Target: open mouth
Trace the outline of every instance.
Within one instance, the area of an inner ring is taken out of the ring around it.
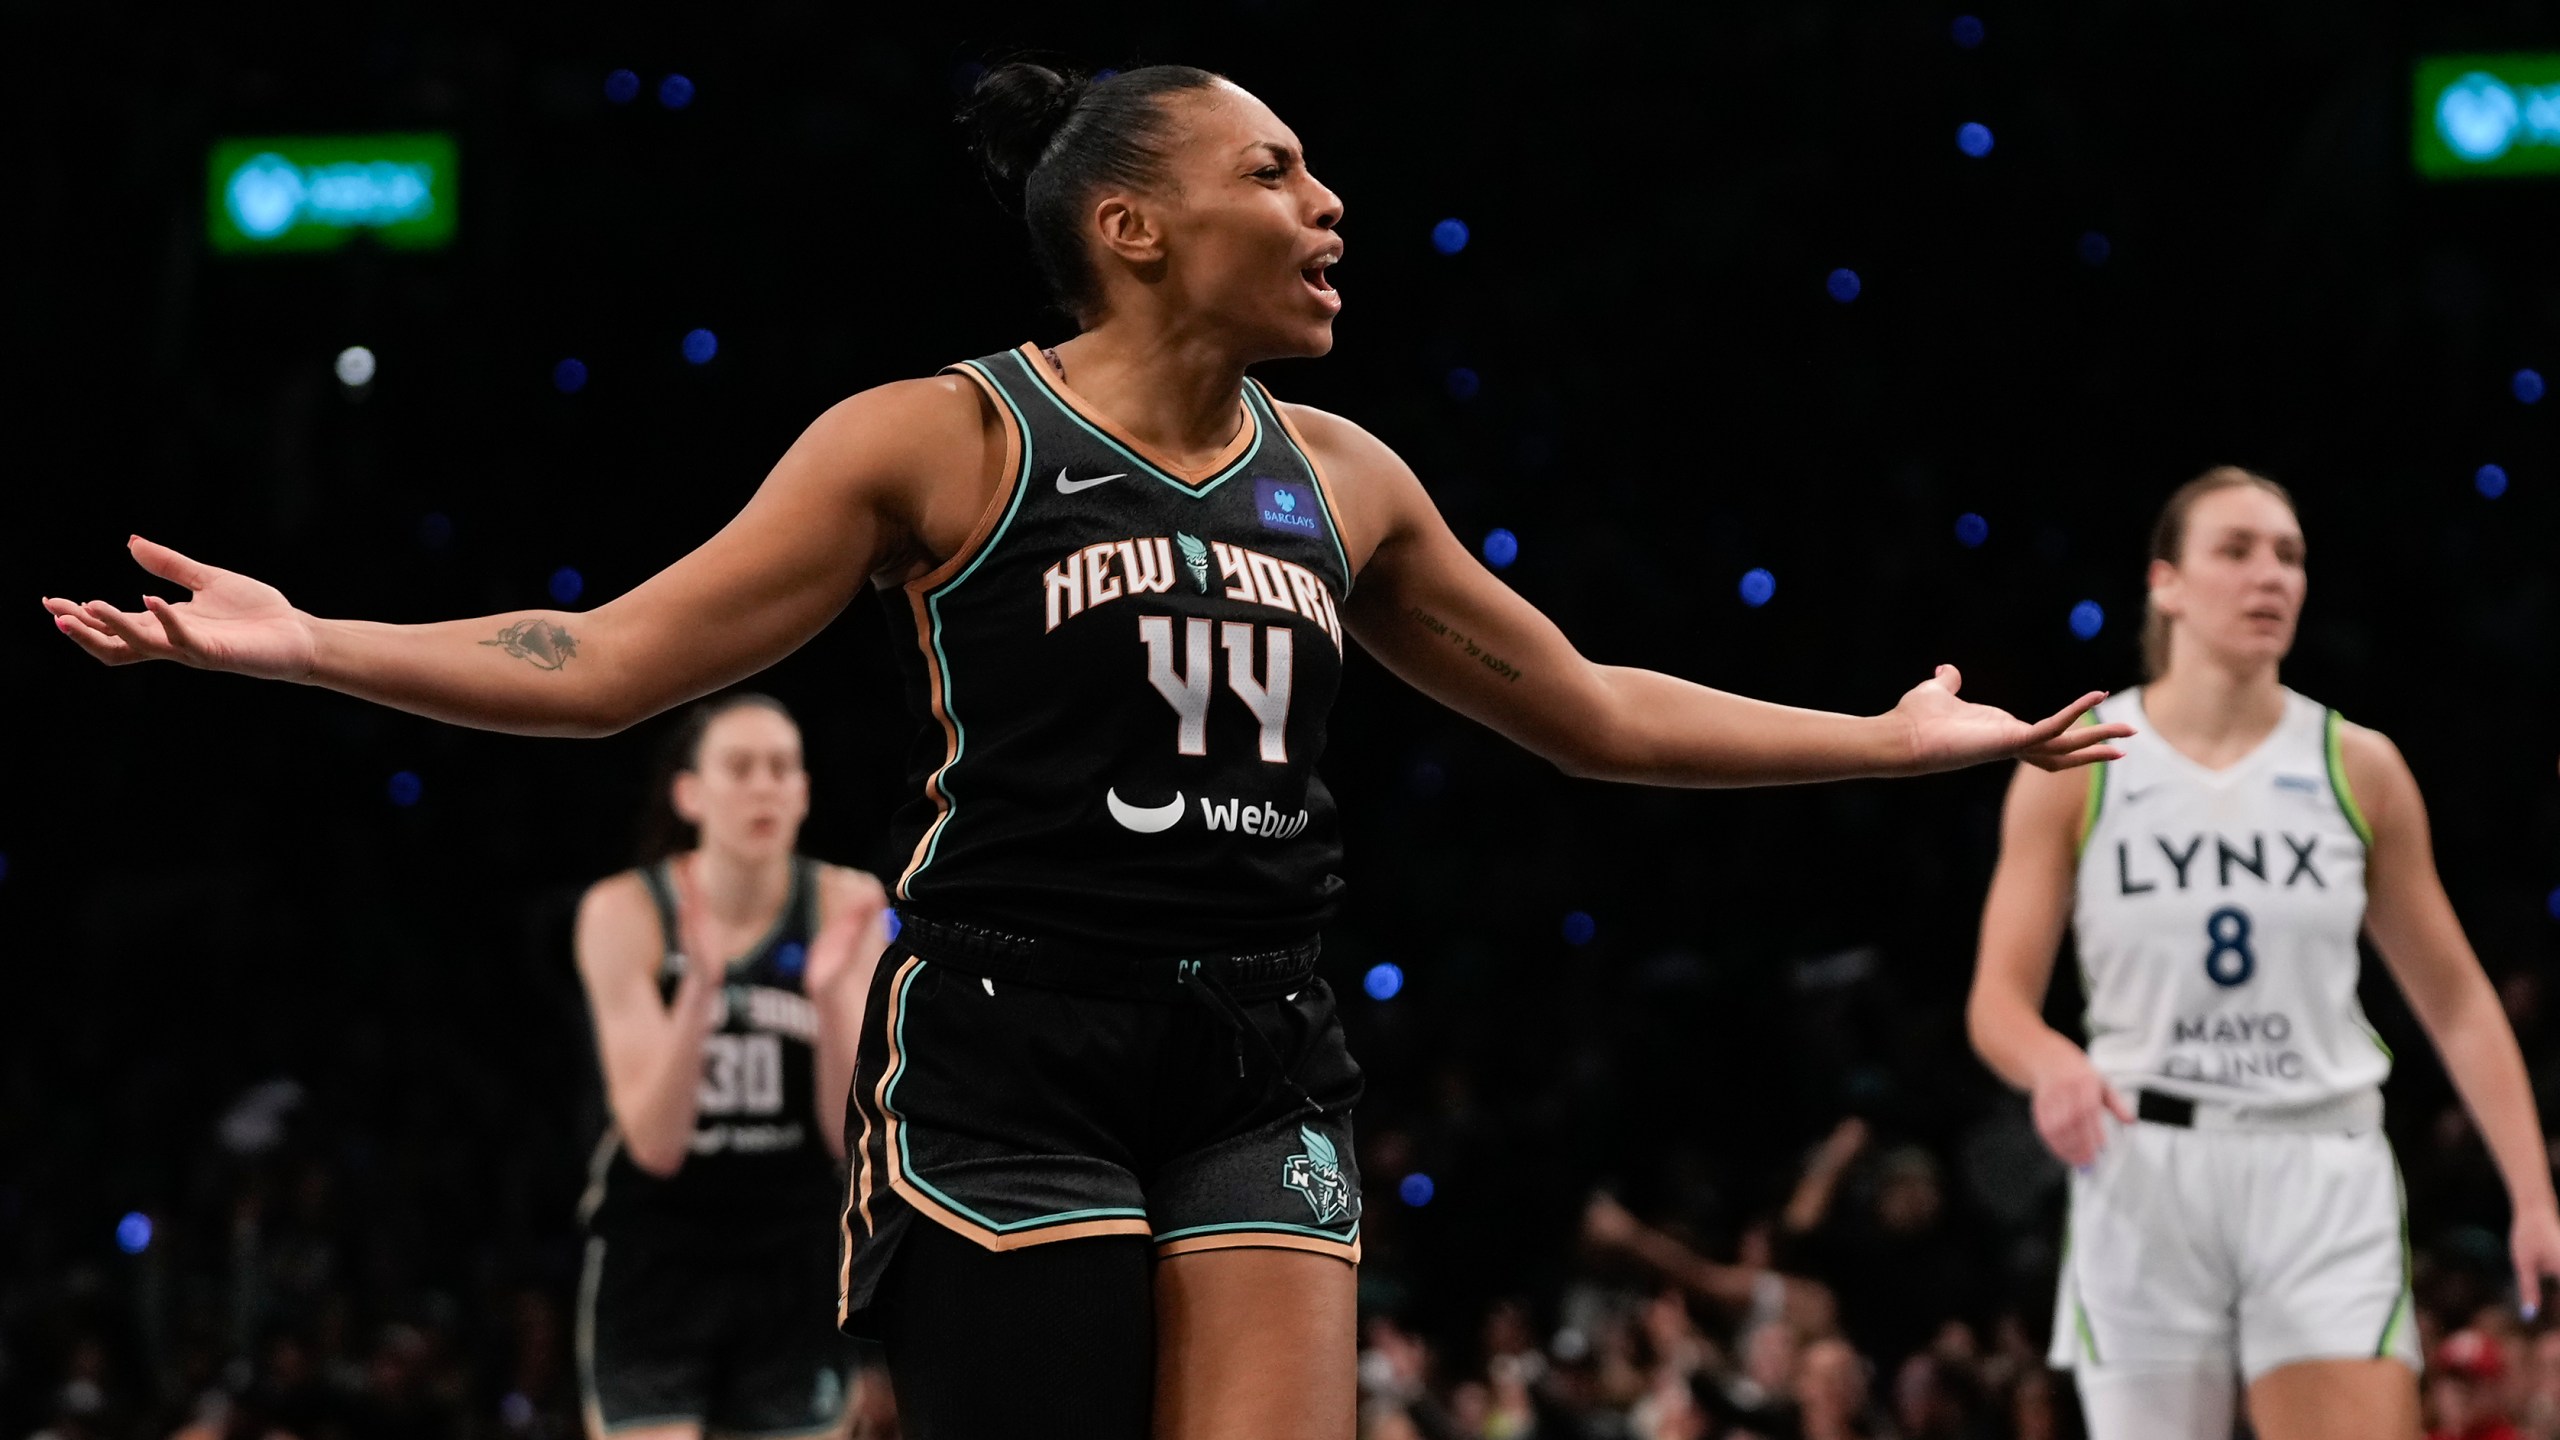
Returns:
[[[1329,271],[1336,260],[1331,256],[1321,256],[1315,263],[1300,270],[1301,281],[1328,307],[1338,309],[1341,302],[1340,294],[1330,283]]]

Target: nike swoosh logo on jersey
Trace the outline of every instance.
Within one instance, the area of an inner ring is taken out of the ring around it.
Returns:
[[[1159,833],[1177,824],[1183,815],[1184,795],[1178,791],[1171,801],[1159,807],[1138,807],[1122,800],[1116,795],[1116,789],[1106,789],[1106,805],[1113,819],[1123,827],[1134,832],[1145,834]]]
[[[2124,802],[2130,804],[2138,800],[2160,787],[2156,784],[2137,788],[2128,787],[2123,793]]]
[[[1072,495],[1119,478],[1125,478],[1126,471],[1077,481],[1069,480],[1066,467],[1062,467],[1056,480],[1057,491],[1063,495]]]

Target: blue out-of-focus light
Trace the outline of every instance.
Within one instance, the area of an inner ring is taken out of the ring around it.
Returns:
[[[679,73],[666,76],[660,83],[657,93],[659,104],[668,109],[683,109],[691,103],[695,95],[695,85],[688,77]]]
[[[627,104],[637,97],[640,89],[640,80],[636,73],[628,69],[616,69],[608,73],[604,83],[604,94],[612,104]]]
[[[2537,403],[2544,396],[2546,388],[2544,378],[2536,369],[2524,368],[2515,372],[2511,379],[2511,391],[2519,402],[2529,405]]]
[[[1441,219],[1432,229],[1431,240],[1436,251],[1443,255],[1456,255],[1465,249],[1471,237],[1470,229],[1464,221],[1454,217]]]
[[[1383,1001],[1394,998],[1403,988],[1404,974],[1399,966],[1391,962],[1381,962],[1370,967],[1363,977],[1363,989],[1372,999]]]
[[[774,947],[773,960],[776,970],[784,976],[796,976],[804,970],[807,962],[807,946],[800,941],[786,941]]]
[[[1481,379],[1477,372],[1468,367],[1455,367],[1448,372],[1445,381],[1448,394],[1454,398],[1463,401],[1475,399],[1481,388]]]
[[[1106,67],[1095,72],[1093,76],[1093,83],[1098,84],[1113,79],[1120,73],[1117,69]]]
[[[573,357],[561,359],[553,368],[552,378],[555,388],[562,394],[575,394],[584,388],[589,378],[588,368],[582,360]]]
[[[1577,947],[1588,945],[1596,936],[1596,921],[1589,913],[1577,910],[1569,913],[1564,917],[1561,929],[1564,940],[1570,945]]]
[[[1495,528],[1486,535],[1482,544],[1482,553],[1487,563],[1494,569],[1506,569],[1518,559],[1519,545],[1517,535],[1505,528]]]
[[[1957,146],[1962,153],[1972,158],[1980,158],[1990,153],[1994,146],[1994,137],[1989,127],[1978,122],[1968,122],[1959,127],[1957,134]]]
[[[1977,513],[1968,512],[1958,516],[1954,526],[1954,534],[1959,544],[1967,548],[1978,548],[1986,542],[1989,534],[1989,526],[1986,518]]]
[[[138,1255],[147,1250],[153,1237],[154,1229],[151,1219],[142,1212],[128,1212],[118,1223],[115,1233],[119,1250],[128,1255]]]
[[[548,579],[548,592],[556,603],[564,605],[575,603],[583,593],[584,583],[582,573],[571,567],[560,567]]]
[[[897,939],[903,927],[903,918],[894,908],[886,912],[886,921],[885,926],[887,938],[893,941]]]
[[[1436,1194],[1436,1187],[1431,1177],[1423,1172],[1413,1172],[1402,1178],[1398,1185],[1398,1197],[1408,1206],[1417,1208],[1429,1205]]]
[[[4,852],[0,852],[0,882],[5,882],[8,874],[8,855]]]
[[[1832,270],[1826,280],[1826,289],[1831,298],[1840,303],[1845,304],[1855,300],[1861,292],[1862,286],[1861,278],[1855,270],[1843,267]]]
[[[681,347],[684,358],[692,364],[701,365],[709,363],[718,353],[718,341],[714,333],[706,329],[698,328],[688,332],[683,338]]]
[[[441,512],[431,512],[420,519],[418,537],[421,544],[429,550],[441,550],[451,543],[456,528],[450,517]]]
[[[2494,500],[2503,496],[2509,487],[2509,476],[2501,466],[2492,463],[2481,465],[2475,473],[2474,480],[2475,488],[2483,497]]]
[[[1448,780],[1446,768],[1436,760],[1423,759],[1416,762],[1408,772],[1407,785],[1411,793],[1421,798],[1432,798],[1444,793]]]
[[[2546,898],[2546,905],[2547,913],[2556,921],[2560,921],[2560,887],[2555,887]]]
[[[1776,584],[1773,573],[1764,568],[1753,568],[1742,575],[1738,588],[1740,597],[1745,605],[1754,608],[1762,607],[1773,597]]]
[[[2074,605],[2069,615],[2069,626],[2073,634],[2084,641],[2092,639],[2100,633],[2104,624],[2104,610],[2098,603],[2092,600],[2084,600]]]
[[[508,1430],[521,1432],[531,1428],[538,1412],[532,1401],[520,1391],[510,1391],[499,1403],[499,1415],[501,1422]]]
[[[1959,15],[1951,24],[1951,38],[1958,48],[1970,50],[1980,47],[1986,35],[1984,22],[1978,17],[1971,15]]]
[[[2100,231],[2091,230],[2083,233],[2077,241],[2077,252],[2083,263],[2092,267],[2102,266],[2111,258],[2112,248],[2110,238]]]
[[[423,782],[416,773],[404,770],[396,773],[390,778],[387,788],[388,797],[395,806],[406,808],[416,805],[423,794]]]

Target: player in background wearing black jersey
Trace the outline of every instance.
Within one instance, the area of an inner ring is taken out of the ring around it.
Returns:
[[[2125,725],[2074,726],[2094,692],[2036,724],[1959,698],[1948,666],[1876,717],[1803,711],[1587,658],[1453,537],[1417,478],[1384,444],[1344,419],[1271,400],[1244,378],[1252,363],[1331,349],[1342,202],[1313,176],[1294,133],[1249,93],[1205,71],[1156,65],[1092,84],[1019,63],[989,72],[970,114],[992,174],[1021,194],[1036,257],[1078,328],[1073,338],[854,395],[817,420],[719,535],[632,591],[587,614],[537,610],[420,626],[319,619],[265,585],[136,538],[129,548],[148,571],[195,592],[187,603],[46,600],[63,634],[112,665],[153,659],[321,685],[450,722],[534,735],[603,735],[757,671],[806,642],[870,582],[915,632],[921,801],[901,823],[916,844],[905,883],[967,900],[944,913],[920,903],[875,980],[855,1079],[862,1108],[845,1296],[885,1340],[905,1422],[927,1439],[1045,1434],[1347,1440],[1355,1426],[1356,1165],[1343,1139],[1358,1086],[1305,935],[1332,911],[1331,813],[1308,774],[1345,633],[1412,684],[1578,776],[1694,788],[1930,773],[2010,757],[2057,769],[2115,757]],[[1039,446],[1072,436],[1081,456],[1115,455],[1100,473],[1042,463]],[[1199,1218],[1218,1208],[1183,1241],[1156,1248],[1157,1209]],[[1134,485],[1152,509],[1104,510],[1079,534],[1068,499],[1126,507]],[[1191,896],[1160,939],[1148,926],[1164,895]],[[1122,759],[1175,794],[1119,789]],[[1180,513],[1190,496],[1215,525],[1150,528]],[[999,614],[978,608],[999,580],[1015,602]],[[1289,701],[1301,656],[1317,684]],[[1252,473],[1265,444],[1286,475]],[[972,688],[1011,674],[1038,688]]]
[[[867,982],[888,939],[884,891],[870,875],[794,853],[810,799],[799,730],[779,701],[737,693],[693,706],[671,735],[648,799],[640,864],[590,888],[577,915],[576,959],[593,1016],[609,1119],[581,1210],[589,1235],[576,1319],[579,1376],[589,1432],[635,1440],[699,1440],[704,1435],[825,1436],[839,1429],[845,1402],[845,1345],[830,1322],[844,1108]]]

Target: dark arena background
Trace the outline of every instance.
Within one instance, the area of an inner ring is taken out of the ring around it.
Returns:
[[[2522,1039],[2546,1116],[2560,1106],[2560,521],[2559,176],[2531,173],[2559,153],[2559,7],[2534,3],[1579,5],[1517,9],[1219,1],[1167,7],[746,4],[693,10],[10,6],[9,474],[0,558],[22,606],[0,633],[12,761],[0,771],[0,1437],[574,1436],[575,1203],[599,1109],[568,924],[581,888],[625,862],[659,721],[600,742],[536,741],[446,728],[329,693],[155,667],[106,671],[52,631],[38,593],[137,601],[129,531],[271,581],[314,614],[411,621],[609,600],[713,532],[811,417],[848,393],[1068,329],[950,119],[980,65],[1029,51],[1095,67],[1175,60],[1221,70],[1271,103],[1348,206],[1336,352],[1258,370],[1278,394],[1357,419],[1410,460],[1461,537],[1591,654],[1786,702],[1874,713],[1948,661],[1973,697],[2028,714],[2137,679],[2147,528],[2169,490],[2213,463],[2247,464],[2292,487],[2310,540],[2311,599],[2286,681],[2397,739],[2429,796],[2444,879]],[[1669,793],[1570,780],[1355,660],[1323,767],[1344,815],[1350,902],[1323,955],[1365,1068],[1364,1435],[1742,1437],[1704,1395],[1794,1394],[1909,1439],[2077,1434],[2069,1383],[2043,1370],[2065,1173],[1965,1042],[1962,1007],[2006,771],[1795,790]],[[2516,1319],[2504,1194],[2427,1041],[2375,962],[2365,1001],[2398,1056],[2387,1104],[2406,1178],[2424,1342],[2477,1327],[2505,1359],[2431,1380],[2430,1403],[2504,1407],[2529,1436],[2560,1436],[2560,1331]],[[346,231],[329,250],[224,249],[207,195],[235,138],[447,136],[450,235]],[[909,730],[879,609],[866,603],[761,679],[807,729],[814,854],[882,871]],[[2502,157],[2471,174],[2435,134],[2442,55],[2525,96]],[[869,1373],[860,1434],[896,1433]],[[2080,1013],[2067,961],[2048,1014]]]

